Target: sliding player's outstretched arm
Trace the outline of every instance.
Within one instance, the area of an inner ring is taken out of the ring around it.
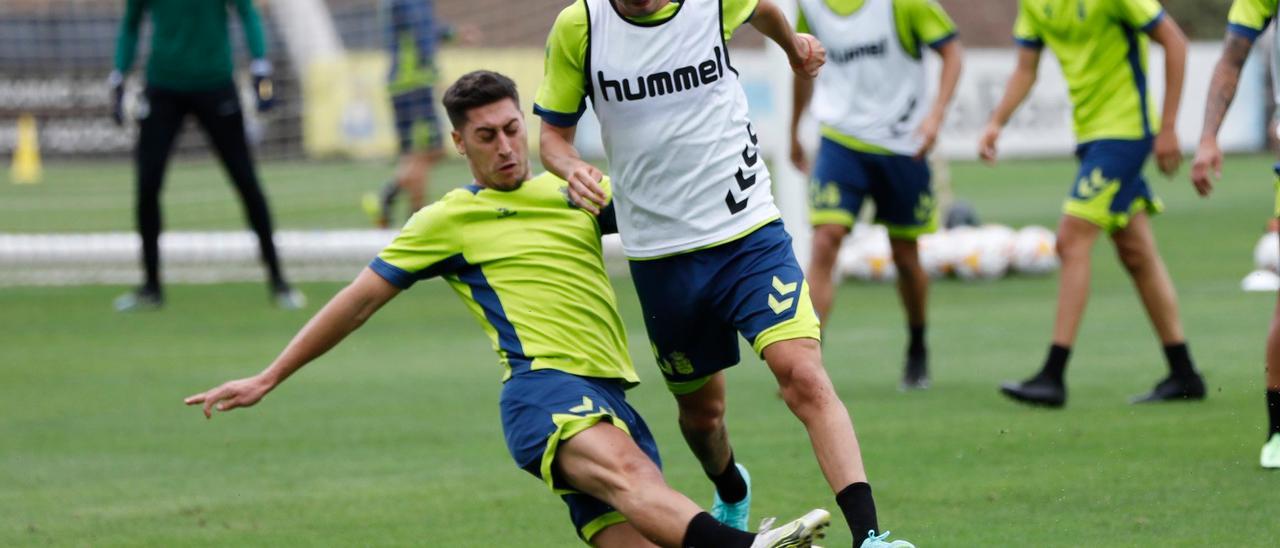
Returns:
[[[1247,59],[1254,41],[1238,33],[1227,33],[1222,55],[1217,64],[1212,78],[1207,100],[1202,132],[1198,149],[1192,168],[1192,181],[1198,193],[1202,196],[1208,196],[1212,190],[1214,182],[1221,177],[1222,163],[1222,153],[1218,141],[1218,134],[1226,114],[1235,97],[1242,67]]]
[[[825,49],[819,41],[811,35],[794,31],[780,8],[769,0],[760,0],[750,21],[751,25],[781,47],[786,55],[793,70],[797,76],[812,78],[816,77],[820,68],[825,62]]]
[[[382,306],[401,291],[371,269],[366,267],[354,281],[335,296],[305,325],[268,368],[255,376],[230,381],[210,390],[188,397],[183,401],[188,405],[202,404],[205,417],[211,417],[213,409],[228,411],[235,408],[252,406],[273,389],[299,369],[324,354],[357,329]]]

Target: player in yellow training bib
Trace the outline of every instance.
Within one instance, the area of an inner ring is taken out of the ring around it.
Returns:
[[[819,509],[777,528],[754,534],[722,526],[686,497],[668,487],[663,480],[657,446],[644,421],[625,399],[625,390],[639,382],[628,354],[625,334],[604,267],[600,236],[613,225],[608,214],[597,217],[572,205],[564,195],[566,182],[549,173],[531,177],[527,159],[527,136],[514,82],[498,73],[479,71],[464,75],[446,91],[443,102],[454,128],[453,144],[469,161],[475,183],[419,211],[369,266],[314,317],[266,370],[254,377],[233,381],[186,399],[186,404],[203,404],[205,414],[251,406],[297,370],[332,348],[396,295],[419,280],[442,276],[465,303],[491,340],[504,369],[500,406],[507,447],[518,466],[544,481],[566,504],[581,539],[600,547],[673,546],[777,547],[801,546],[824,528],[830,515]]]
[[[1215,70],[1208,97],[1202,134],[1192,171],[1192,181],[1200,195],[1207,197],[1212,190],[1215,180],[1221,176],[1223,157],[1217,139],[1223,120],[1235,94],[1241,70],[1249,55],[1255,41],[1267,28],[1277,13],[1277,0],[1235,0],[1228,15],[1229,23],[1222,55]],[[1278,302],[1266,341],[1266,401],[1269,423],[1267,438],[1260,456],[1261,467],[1275,469],[1280,468],[1280,302]],[[1274,167],[1277,192],[1277,200],[1273,215],[1280,217],[1280,163]],[[1280,40],[1273,44],[1273,56],[1280,48]]]
[[[1017,67],[982,137],[978,150],[983,159],[994,164],[999,133],[1034,84],[1041,53],[1046,46],[1058,56],[1071,98],[1080,167],[1066,201],[1058,231],[1058,252],[1062,265],[1052,344],[1042,369],[1028,380],[1003,384],[1000,391],[1016,401],[1061,408],[1066,400],[1064,373],[1089,294],[1091,250],[1098,237],[1105,232],[1114,242],[1120,261],[1133,280],[1162,346],[1171,372],[1150,393],[1133,398],[1135,403],[1205,398],[1205,384],[1192,362],[1184,335],[1173,284],[1157,250],[1149,217],[1162,209],[1143,174],[1143,167],[1154,149],[1159,170],[1172,177],[1182,160],[1175,129],[1185,69],[1188,42],[1178,26],[1156,0],[1021,0],[1013,35],[1020,47]],[[1147,51],[1149,38],[1164,47],[1166,87],[1162,115],[1156,112],[1147,87]]]

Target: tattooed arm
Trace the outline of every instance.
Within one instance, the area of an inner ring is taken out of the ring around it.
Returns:
[[[1214,182],[1221,177],[1222,153],[1218,143],[1217,136],[1224,118],[1235,96],[1241,70],[1252,48],[1253,41],[1247,37],[1234,33],[1229,33],[1225,41],[1223,54],[1216,66],[1211,83],[1200,143],[1192,169],[1192,181],[1199,195],[1207,197],[1212,190]]]

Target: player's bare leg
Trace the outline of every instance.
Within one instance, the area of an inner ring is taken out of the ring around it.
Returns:
[[[1066,364],[1087,304],[1091,278],[1091,251],[1102,229],[1087,221],[1065,214],[1060,222],[1057,234],[1057,251],[1061,264],[1057,309],[1054,323],[1052,344],[1042,369],[1034,376],[1024,381],[1004,383],[1001,387],[1002,394],[1021,402],[1052,407],[1060,407],[1065,404],[1066,396],[1064,377]]]
[[[1263,447],[1260,459],[1261,466],[1265,468],[1280,468],[1280,300],[1278,300],[1269,331],[1266,344],[1266,395],[1268,418],[1267,442]]]
[[[1078,333],[1079,326],[1087,305],[1091,281],[1091,255],[1092,249],[1101,231],[1099,227],[1087,221],[1071,216],[1062,216],[1057,233],[1057,251],[1061,264],[1058,298],[1052,341],[1055,345],[1069,348],[1073,345]]]
[[[426,193],[429,186],[430,169],[442,156],[442,151],[435,150],[415,152],[402,156],[396,176],[396,184],[407,194],[411,214],[417,211],[426,205]]]
[[[686,497],[668,486],[656,464],[643,453],[630,436],[610,423],[601,422],[559,444],[555,461],[558,473],[573,487],[611,505],[627,518],[628,522],[605,528],[592,538],[592,544],[604,548],[663,546],[678,547],[685,545],[737,547],[787,545],[801,545],[786,543],[786,539],[820,535],[826,524],[825,511],[812,512],[800,519],[757,535],[729,527],[717,521]]]
[[[681,431],[688,445],[715,486],[715,494],[710,514],[720,521],[734,527],[745,530],[749,527],[750,499],[750,480],[745,468],[735,462],[724,420],[726,395],[724,373],[719,371],[711,376],[703,386],[691,393],[676,396]]]
[[[853,534],[855,546],[859,545],[870,530],[879,530],[873,501],[859,446],[850,416],[844,404],[839,398],[822,362],[822,354],[818,341],[813,339],[793,339],[776,342],[764,348],[763,355],[778,383],[782,397],[790,409],[806,428],[818,463],[842,510]]]
[[[723,372],[718,372],[710,377],[704,386],[693,393],[675,396],[679,412],[679,427],[687,443],[707,474],[712,475],[721,473],[726,469],[732,453],[724,420],[726,393],[725,388],[725,378]]]
[[[924,330],[927,320],[927,301],[929,285],[929,279],[920,262],[917,241],[913,239],[891,239],[890,243],[894,262],[898,272],[897,287],[905,313],[910,336],[906,357],[902,382],[903,389],[918,389],[927,388],[929,384],[927,352],[924,340]]]
[[[1202,399],[1205,395],[1205,387],[1202,378],[1196,373],[1188,351],[1179,313],[1175,288],[1157,249],[1148,214],[1140,213],[1135,215],[1127,226],[1112,235],[1120,261],[1133,280],[1151,322],[1164,348],[1170,371],[1169,376],[1160,382],[1151,393],[1138,397],[1134,401],[1163,401],[1189,399]]]
[[[828,224],[815,226],[812,238],[812,249],[810,263],[806,276],[809,285],[810,297],[819,320],[825,325],[834,302],[835,282],[835,267],[842,242],[849,233],[849,229],[841,225]]]
[[[1166,345],[1184,342],[1184,338],[1174,286],[1163,261],[1159,255],[1151,229],[1149,217],[1140,212],[1133,218],[1128,226],[1112,235],[1118,257],[1133,281],[1152,324],[1161,342]]]

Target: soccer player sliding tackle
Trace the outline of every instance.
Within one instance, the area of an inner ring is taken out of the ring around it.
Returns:
[[[1118,258],[1133,281],[1167,358],[1169,373],[1150,393],[1133,398],[1134,403],[1204,399],[1206,387],[1191,358],[1180,319],[1174,286],[1156,246],[1149,217],[1164,208],[1143,177],[1143,167],[1154,149],[1158,168],[1171,177],[1182,163],[1175,129],[1183,81],[1187,48],[1186,36],[1155,0],[1021,0],[1014,33],[1019,45],[1017,67],[1007,83],[1005,95],[993,113],[980,142],[979,155],[994,165],[1000,131],[1034,86],[1042,50],[1047,45],[1059,58],[1071,95],[1080,167],[1064,207],[1058,231],[1057,250],[1062,266],[1051,348],[1039,373],[1024,381],[1003,384],[1002,393],[1019,402],[1060,408],[1066,403],[1065,370],[1089,296],[1091,249],[1104,231],[1115,245]],[[1165,91],[1162,117],[1156,114],[1148,96],[1146,63],[1148,35],[1165,49]]]
[[[1217,179],[1221,178],[1223,158],[1217,137],[1227,111],[1235,96],[1241,70],[1255,41],[1266,29],[1277,12],[1277,0],[1235,0],[1228,15],[1229,23],[1222,55],[1216,67],[1208,96],[1202,134],[1192,170],[1192,182],[1201,196],[1208,197]],[[1269,421],[1267,439],[1260,456],[1260,465],[1265,468],[1280,468],[1280,303],[1278,301],[1266,341],[1266,404]],[[1274,169],[1277,179],[1277,188],[1280,192],[1280,163]],[[1272,213],[1280,218],[1280,194]]]
[[[877,515],[852,423],[824,368],[819,344],[820,329],[805,280],[771,194],[770,174],[760,158],[759,137],[749,121],[746,98],[725,43],[747,21],[784,50],[795,73],[813,79],[825,59],[825,50],[813,36],[795,33],[779,8],[769,0],[670,1],[666,0],[580,0],[561,11],[548,38],[546,74],[534,108],[542,118],[541,157],[546,168],[569,182],[569,197],[589,212],[600,212],[609,202],[599,170],[582,160],[573,143],[578,121],[589,98],[597,115],[613,177],[619,229],[657,362],[678,404],[680,430],[715,487],[712,516],[739,529],[748,526],[751,494],[747,470],[736,462],[725,423],[726,383],[723,370],[739,363],[739,333],[767,363],[778,382],[783,399],[808,432],[817,460],[853,533],[855,545],[886,546]]]
[[[324,354],[370,318],[379,308],[417,281],[441,275],[459,295],[488,333],[505,371],[501,402],[503,427],[509,449],[518,466],[542,480],[565,501],[581,539],[595,546],[789,547],[810,545],[828,523],[829,513],[818,509],[782,526],[753,534],[723,525],[664,482],[657,446],[645,422],[625,400],[625,390],[639,383],[627,350],[626,337],[603,262],[600,237],[615,225],[609,215],[594,216],[572,205],[565,197],[566,182],[550,173],[531,177],[527,159],[527,134],[514,83],[502,75],[480,70],[464,76],[447,90],[443,101],[453,126],[452,143],[469,161],[475,184],[452,192],[414,215],[395,240],[350,284],[313,317],[269,367],[257,375],[227,383],[184,400],[189,405],[202,405],[205,415],[253,405],[299,369]]]

